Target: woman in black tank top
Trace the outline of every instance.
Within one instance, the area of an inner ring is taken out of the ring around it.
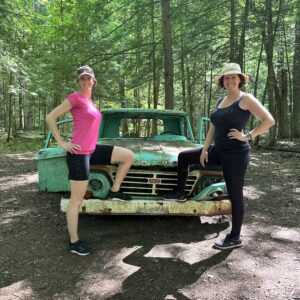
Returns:
[[[230,63],[225,65],[220,75],[215,78],[215,83],[226,91],[226,96],[218,100],[215,108],[212,112],[210,117],[211,123],[203,148],[185,151],[180,153],[178,157],[178,183],[175,190],[162,196],[165,200],[185,201],[186,199],[184,192],[186,180],[188,175],[188,169],[189,165],[201,164],[202,166],[216,164],[222,165],[223,173],[232,207],[232,224],[230,233],[223,239],[215,242],[214,246],[220,249],[225,249],[241,247],[242,243],[240,236],[244,213],[243,187],[245,174],[250,158],[250,146],[248,141],[265,132],[275,124],[273,117],[255,97],[251,94],[242,92],[241,89],[249,79],[248,75],[242,73],[239,65],[235,63]],[[258,126],[248,133],[244,133],[244,129],[252,114],[256,118],[260,121]]]

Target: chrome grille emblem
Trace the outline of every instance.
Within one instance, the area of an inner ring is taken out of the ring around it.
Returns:
[[[146,181],[150,184],[161,184],[161,179],[153,178],[148,178],[148,181]]]

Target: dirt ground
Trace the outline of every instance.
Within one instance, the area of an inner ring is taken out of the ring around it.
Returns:
[[[65,217],[60,211],[60,199],[62,194],[39,192],[37,185],[37,164],[34,158],[35,153],[15,154],[0,154],[0,299],[133,299],[284,299],[300,299],[300,153],[257,150],[252,152],[252,160],[248,171],[245,185],[246,213],[242,234],[244,248],[228,251],[221,251],[211,248],[216,237],[223,237],[229,229],[229,222],[216,217],[154,217],[132,216],[101,216],[81,215],[79,225],[81,238],[88,241],[96,252],[84,258],[67,252],[67,231]]]

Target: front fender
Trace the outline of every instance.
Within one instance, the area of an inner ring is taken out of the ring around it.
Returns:
[[[222,194],[223,195],[227,194],[227,190],[225,182],[219,182],[210,185],[203,190],[192,198],[190,199],[192,200],[201,201],[206,200],[210,200],[214,198],[215,196],[212,194],[217,193],[218,195]]]

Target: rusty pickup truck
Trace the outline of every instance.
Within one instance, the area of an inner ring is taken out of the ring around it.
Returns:
[[[106,199],[116,173],[117,165],[92,165],[88,186],[91,197],[84,200],[81,209],[81,213],[96,214],[130,214],[153,215],[177,215],[202,216],[225,215],[231,213],[231,206],[227,194],[226,187],[223,177],[222,169],[218,166],[203,168],[198,165],[190,166],[186,187],[187,201],[183,203],[162,200],[160,194],[165,191],[170,190],[176,185],[177,177],[177,158],[179,152],[201,146],[204,140],[205,128],[210,120],[206,118],[201,118],[199,137],[195,139],[187,113],[173,110],[135,109],[102,109],[102,120],[99,132],[98,143],[114,145],[131,149],[135,154],[135,160],[130,170],[124,180],[121,187],[122,191],[132,196],[133,201],[123,202]],[[57,145],[53,139],[51,132],[49,132],[44,146],[37,154],[39,183],[39,191],[58,192],[69,191],[68,172],[65,160],[65,151]],[[61,133],[66,139],[70,137],[73,125],[72,119],[59,121],[58,125]],[[61,210],[66,211],[69,199],[63,196],[61,200]]]

